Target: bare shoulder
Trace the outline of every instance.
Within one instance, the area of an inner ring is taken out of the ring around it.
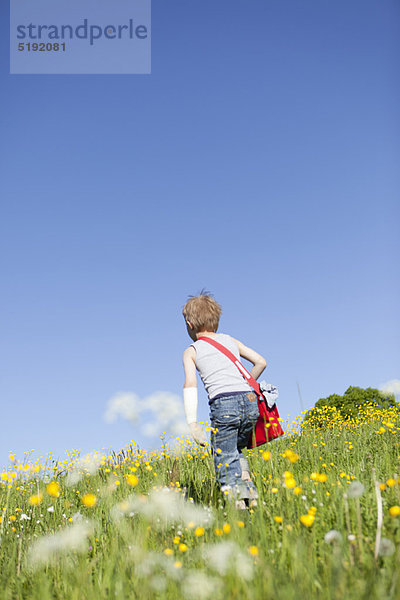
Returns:
[[[195,361],[196,356],[196,352],[193,346],[189,346],[184,352],[183,355],[183,360],[184,362],[190,360]]]
[[[237,346],[239,350],[239,351],[243,348],[247,348],[247,346],[237,339],[232,336],[230,336],[232,340]]]
[[[231,336],[233,341],[235,342],[238,348],[240,356],[248,360],[254,364],[256,363],[266,365],[266,362],[263,356],[251,348],[247,346],[240,341],[236,339]]]

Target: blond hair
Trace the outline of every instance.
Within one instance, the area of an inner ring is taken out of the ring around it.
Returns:
[[[218,329],[219,321],[222,311],[221,307],[209,293],[202,291],[199,296],[191,297],[189,298],[184,307],[182,312],[185,320],[190,322],[193,327],[195,333],[202,331],[215,331]]]

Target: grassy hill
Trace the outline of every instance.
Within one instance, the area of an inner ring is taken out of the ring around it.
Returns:
[[[324,407],[324,427],[314,427],[312,418],[303,424],[299,435],[300,418],[288,429],[285,437],[248,453],[260,497],[257,508],[239,512],[219,494],[214,478],[210,450],[195,449],[188,439],[179,439],[174,449],[166,445],[151,455],[129,443],[120,453],[106,456],[94,454],[82,460],[78,452],[71,452],[69,462],[44,464],[20,463],[12,455],[10,466],[0,476],[0,599],[60,599],[77,600],[170,598],[275,600],[322,599],[379,599],[400,598],[399,564],[400,556],[400,477],[399,419],[397,411],[364,406],[357,418],[345,422]]]

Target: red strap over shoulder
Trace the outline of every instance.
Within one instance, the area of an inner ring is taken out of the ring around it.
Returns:
[[[199,340],[206,341],[219,350],[232,361],[241,373],[244,378],[255,391],[259,397],[263,398],[260,388],[259,384],[246,369],[233,353],[224,346],[215,340],[208,337],[202,336],[197,339]]]

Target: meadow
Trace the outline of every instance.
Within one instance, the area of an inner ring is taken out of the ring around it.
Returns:
[[[70,452],[66,461],[55,461],[51,453],[40,462],[31,461],[27,452],[22,461],[13,455],[0,477],[0,598],[6,600],[28,599],[33,600],[60,599],[77,600],[169,598],[275,600],[320,599],[400,599],[400,478],[399,415],[395,409],[379,409],[370,404],[351,421],[344,421],[338,412],[324,408],[317,416],[325,424],[317,429],[312,418],[303,424],[300,417],[287,427],[285,437],[248,452],[254,480],[259,490],[258,506],[240,512],[221,495],[216,487],[210,450],[196,447],[187,438],[164,442],[160,450],[150,453],[129,442],[120,452],[95,453],[82,458],[79,449]]]

